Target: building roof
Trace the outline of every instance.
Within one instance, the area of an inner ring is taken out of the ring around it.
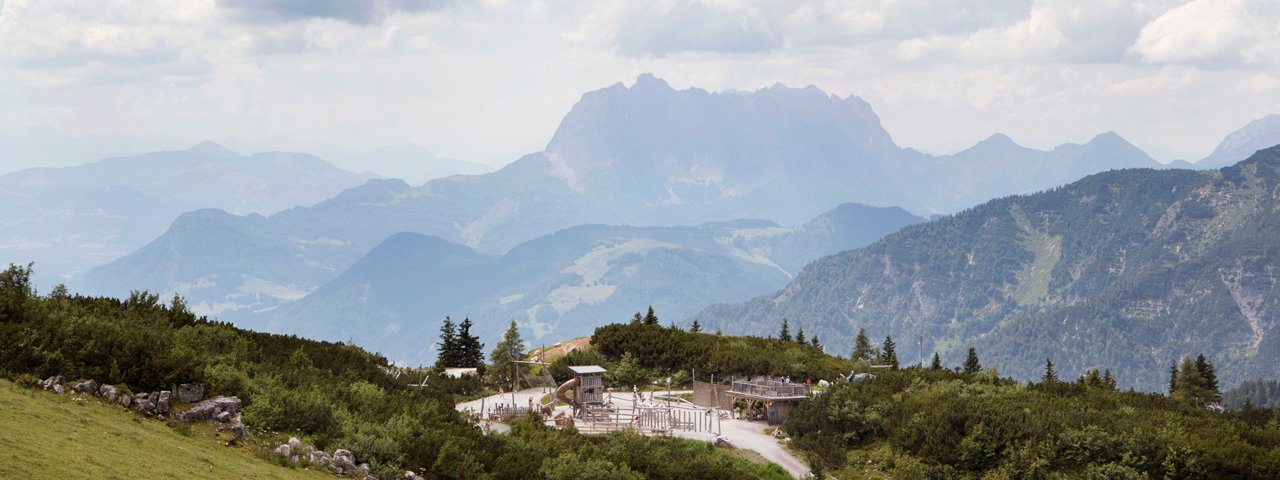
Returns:
[[[605,369],[599,366],[595,365],[591,365],[587,366],[570,366],[568,367],[573,373],[581,375],[590,374],[598,374],[607,372]]]

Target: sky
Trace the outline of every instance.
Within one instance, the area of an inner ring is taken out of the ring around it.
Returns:
[[[47,125],[72,135],[131,138],[139,145],[232,139],[265,145],[323,145],[362,150],[413,142],[439,155],[498,166],[545,147],[561,118],[583,93],[651,72],[678,88],[754,90],[778,83],[800,87],[812,84],[839,96],[856,95],[870,102],[897,143],[932,153],[956,152],[999,131],[1033,148],[1086,140],[1102,131],[1115,131],[1161,160],[1202,158],[1225,135],[1257,117],[1280,112],[1280,0],[996,1],[915,0],[779,1],[697,0],[614,1],[280,0],[0,0],[0,128]],[[0,159],[0,171],[12,169],[40,159]]]

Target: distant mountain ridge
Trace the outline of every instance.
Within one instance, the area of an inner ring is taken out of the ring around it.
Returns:
[[[1111,368],[1122,385],[1157,391],[1165,386],[1169,364],[1184,354],[1204,353],[1214,360],[1223,386],[1245,379],[1280,377],[1280,211],[1280,148],[1274,146],[1230,167],[1211,171],[1134,169],[1100,173],[1049,191],[994,200],[949,217],[906,228],[864,248],[822,258],[808,265],[785,289],[744,303],[712,306],[692,316],[706,328],[721,328],[727,333],[775,333],[783,318],[822,337],[832,352],[849,351],[859,327],[876,337],[895,336],[899,358],[912,363],[939,350],[947,364],[955,365],[969,346],[976,347],[984,364],[1024,380],[1038,377],[1046,358],[1053,359],[1061,376],[1070,378],[1089,368]],[[923,336],[924,353],[916,345]]]
[[[1218,144],[1210,155],[1195,164],[1196,168],[1207,168],[1214,169],[1228,166],[1250,156],[1257,151],[1280,144],[1280,115],[1272,114],[1252,121],[1243,127],[1229,134]]]
[[[39,264],[38,273],[49,280],[37,282],[47,287],[56,281],[66,282],[91,267],[120,257],[160,235],[183,211],[212,207],[242,214],[277,212],[297,205],[318,202],[365,181],[369,176],[344,171],[308,154],[266,153],[245,157],[208,141],[188,149],[106,159],[72,167],[27,169],[0,176],[0,248],[0,262],[24,264],[33,261]]]
[[[778,85],[752,92],[710,92],[695,88],[677,90],[648,73],[629,87],[619,84],[584,94],[568,113],[544,151],[528,155],[491,174],[441,178],[416,187],[396,181],[372,181],[307,208],[294,208],[262,219],[233,216],[206,216],[196,225],[183,216],[155,244],[94,271],[85,285],[92,293],[119,294],[116,278],[143,279],[155,272],[183,272],[160,283],[146,283],[159,291],[174,291],[226,272],[222,262],[196,263],[182,250],[209,251],[196,228],[244,233],[234,239],[259,250],[289,246],[290,255],[259,259],[207,297],[193,292],[192,303],[238,305],[216,312],[259,308],[226,300],[226,289],[246,288],[265,305],[292,300],[296,293],[313,291],[391,235],[403,232],[434,236],[489,254],[501,254],[520,243],[576,225],[599,223],[651,226],[690,225],[743,218],[765,218],[784,225],[798,225],[839,204],[895,205],[916,212],[952,212],[994,197],[1049,188],[1099,170],[1159,165],[1115,134],[1105,134],[1084,145],[1066,145],[1047,152],[1007,145],[987,145],[1004,156],[995,168],[983,161],[994,154],[933,157],[896,145],[871,108],[861,98],[831,96],[814,87],[792,88]],[[266,278],[289,294],[271,301],[266,291],[246,286]]]
[[[590,334],[596,326],[627,319],[639,306],[653,306],[676,320],[710,303],[745,299],[779,288],[796,272],[781,265],[802,265],[817,257],[866,244],[903,226],[924,220],[900,209],[846,204],[798,227],[785,227],[763,220],[742,220],[687,227],[641,227],[590,225],[574,227],[526,242],[499,256],[483,254],[443,239],[411,233],[396,234],[379,244],[346,270],[302,299],[246,316],[243,324],[272,331],[340,341],[350,338],[401,361],[421,362],[434,356],[429,340],[445,315],[474,318],[477,333],[488,343],[496,342],[509,318],[521,321],[527,341],[551,341]],[[241,267],[231,264],[226,275],[206,278],[204,288],[214,288]],[[223,291],[227,299],[250,299],[241,292]],[[245,262],[257,261],[247,251]]]

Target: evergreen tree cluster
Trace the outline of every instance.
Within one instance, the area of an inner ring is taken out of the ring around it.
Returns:
[[[1185,403],[1201,407],[1208,405],[1221,403],[1222,398],[1214,366],[1208,361],[1204,355],[1200,354],[1194,360],[1189,356],[1183,357],[1180,363],[1173,364],[1170,370],[1169,393],[1170,397]]]
[[[477,337],[469,333],[473,324],[467,317],[461,324],[455,325],[450,318],[446,317],[441,327],[440,341],[437,345],[438,349],[437,365],[444,368],[455,367],[467,368],[472,367],[481,367],[484,363],[484,346]]]

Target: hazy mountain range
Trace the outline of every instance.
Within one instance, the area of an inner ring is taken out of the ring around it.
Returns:
[[[630,88],[620,84],[585,94],[566,116],[544,151],[526,156],[493,173],[437,179],[417,187],[395,180],[375,180],[307,208],[296,208],[265,217],[199,212],[178,218],[167,233],[140,250],[92,272],[85,285],[93,292],[121,294],[119,284],[142,285],[156,290],[186,292],[194,304],[208,306],[207,313],[249,312],[299,298],[336,276],[385,239],[402,231],[434,236],[488,254],[501,255],[516,245],[572,226],[597,223],[649,226],[689,225],[758,217],[786,225],[800,225],[835,205],[848,202],[901,207],[921,214],[956,211],[993,197],[1048,188],[1100,170],[1159,164],[1115,134],[1103,134],[1083,145],[1065,145],[1049,151],[1024,148],[999,135],[955,156],[933,157],[895,144],[867,103],[855,97],[838,98],[811,86],[801,89],[777,85],[757,91],[712,93],[696,88],[677,91],[651,75],[641,75]],[[241,252],[273,252],[249,262],[220,255]]]
[[[725,332],[767,334],[776,332],[783,317],[821,337],[836,352],[851,350],[854,332],[863,327],[874,337],[895,336],[900,358],[913,363],[920,355],[917,340],[923,335],[925,359],[936,350],[953,366],[970,346],[977,348],[984,363],[1021,379],[1036,378],[1049,357],[1067,379],[1089,368],[1111,368],[1122,385],[1157,390],[1165,385],[1169,364],[1183,355],[1203,353],[1216,361],[1224,386],[1252,377],[1280,378],[1280,169],[1280,146],[1262,151],[1234,166],[1212,171],[1136,169],[1101,173],[1050,191],[995,200],[943,219],[905,228],[867,247],[826,257],[809,264],[789,285],[776,293],[739,304],[713,306],[695,315],[706,328],[723,328]]]
[[[417,361],[434,356],[428,349],[444,315],[477,319],[476,333],[488,343],[495,344],[506,324],[502,320],[515,318],[525,325],[525,340],[553,343],[565,338],[589,335],[599,325],[627,319],[638,309],[651,305],[675,322],[711,302],[740,300],[781,288],[805,263],[819,256],[862,246],[906,225],[924,220],[899,209],[845,204],[798,227],[783,227],[763,219],[713,223],[690,227],[640,227],[589,225],[574,227],[523,243],[501,256],[479,254],[470,248],[433,237],[409,233],[395,234],[357,261],[353,266],[306,297],[242,322],[249,326],[331,340],[352,339],[398,360]]]
[[[72,278],[86,266],[113,259],[72,284],[84,292],[123,295],[136,288],[184,295],[199,313],[266,328],[332,339],[354,337],[408,361],[423,354],[421,337],[432,332],[442,315],[473,316],[484,335],[514,317],[539,338],[585,334],[592,327],[653,303],[669,319],[682,319],[707,303],[736,301],[776,289],[812,259],[868,243],[918,218],[898,209],[878,209],[852,203],[898,206],[923,215],[956,212],[993,198],[1054,188],[1096,172],[1125,168],[1166,168],[1111,131],[1085,142],[1041,150],[1024,147],[999,133],[955,155],[933,156],[896,145],[868,104],[859,98],[830,96],[816,87],[790,88],[779,84],[753,92],[678,90],[647,73],[629,87],[619,84],[585,94],[565,117],[547,147],[494,172],[418,181],[447,173],[484,172],[484,166],[437,158],[421,147],[407,145],[363,153],[340,149],[325,152],[346,165],[369,166],[369,173],[352,174],[306,154],[266,153],[245,157],[208,142],[186,152],[164,152],[62,169],[33,169],[0,177],[0,193],[23,201],[2,214],[15,233],[0,244],[16,262],[39,261],[38,272]],[[1230,135],[1204,164],[1214,163],[1280,136],[1280,124],[1268,116]],[[411,180],[369,179],[374,172],[398,171]],[[454,287],[461,278],[488,278],[462,293]]]
[[[341,170],[311,155],[288,153],[264,153],[245,157],[207,141],[187,150],[150,153],[138,156],[110,158],[73,167],[27,169],[0,176],[0,252],[0,261],[22,264],[33,261],[40,265],[37,274],[50,281],[37,282],[47,286],[55,280],[64,282],[91,267],[123,256],[157,237],[184,211],[212,207],[240,214],[273,213],[296,205],[314,203],[364,182],[370,176]]]

